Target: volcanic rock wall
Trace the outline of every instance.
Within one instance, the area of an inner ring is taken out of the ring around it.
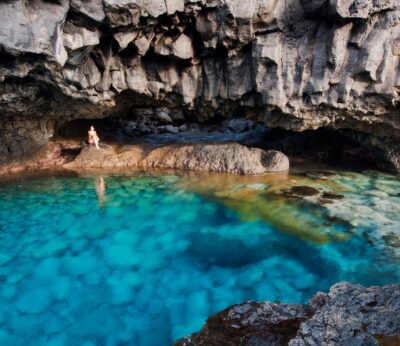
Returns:
[[[39,144],[46,141],[53,131],[45,124],[55,124],[78,118],[97,118],[128,113],[135,107],[166,106],[192,112],[201,120],[212,116],[253,115],[263,120],[270,126],[300,131],[322,127],[343,128],[373,134],[379,143],[400,138],[400,2],[395,0],[191,0],[8,0],[0,2],[0,152],[14,155],[15,140],[19,139]],[[12,136],[21,119],[36,130]]]

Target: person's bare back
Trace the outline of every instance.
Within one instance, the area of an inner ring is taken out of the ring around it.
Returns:
[[[89,131],[88,132],[88,140],[89,144],[94,144],[99,151],[99,147],[98,144],[100,139],[99,138],[96,131],[95,130],[93,126],[91,126]]]

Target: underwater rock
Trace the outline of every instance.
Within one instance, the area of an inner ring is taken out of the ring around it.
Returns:
[[[225,345],[272,345],[276,346],[285,345],[294,346],[317,345],[386,345],[383,341],[392,341],[388,345],[397,345],[400,340],[400,285],[393,285],[365,288],[359,285],[346,282],[341,282],[331,287],[328,294],[318,292],[307,305],[284,304],[265,302],[248,302],[230,307],[210,317],[199,332],[184,338],[176,342],[174,346],[195,346],[206,345],[210,346]]]
[[[93,146],[85,147],[73,162],[63,165],[67,168],[120,168],[127,167],[147,169],[152,168],[160,168],[227,173],[250,174],[260,174],[276,172],[285,172],[289,170],[289,160],[283,153],[276,151],[266,151],[256,148],[249,148],[237,143],[226,143],[222,144],[202,144],[180,145],[168,145],[153,149],[144,147],[139,145],[121,147],[117,149],[111,146],[104,147],[98,150]]]
[[[313,187],[309,186],[294,186],[289,189],[283,190],[282,192],[284,196],[289,197],[299,197],[310,196],[314,196],[319,194],[319,190]]]
[[[325,199],[331,200],[333,199],[335,200],[339,199],[343,199],[344,197],[344,195],[341,195],[336,193],[324,191],[322,194],[322,197]]]
[[[317,179],[326,180],[330,179],[333,177],[337,177],[337,173],[336,173],[332,171],[325,170],[321,171],[310,171],[305,173],[306,175],[307,176],[313,179]]]

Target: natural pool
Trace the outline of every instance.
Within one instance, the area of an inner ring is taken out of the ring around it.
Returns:
[[[400,181],[394,176],[373,172],[313,172],[300,170],[291,175],[272,175],[257,177],[245,177],[230,175],[191,175],[161,174],[58,176],[18,180],[0,185],[0,345],[170,345],[174,340],[199,329],[208,316],[232,304],[248,300],[278,300],[284,302],[305,302],[319,290],[326,291],[332,283],[343,280],[372,285],[400,282]]]

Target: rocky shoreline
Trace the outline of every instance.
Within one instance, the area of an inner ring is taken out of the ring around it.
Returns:
[[[46,149],[33,158],[23,162],[16,162],[0,166],[0,176],[6,176],[22,172],[28,173],[36,171],[53,170],[75,171],[96,170],[104,171],[119,170],[127,172],[142,170],[169,169],[174,170],[241,174],[248,175],[289,172],[289,158],[279,151],[247,147],[235,142],[217,143],[175,144],[153,146],[144,144],[128,145],[116,145],[102,144],[99,149],[87,145],[82,148],[80,145],[68,142],[60,143],[50,143]]]
[[[289,160],[283,153],[276,151],[266,151],[256,148],[248,148],[237,143],[209,144],[168,145],[156,148],[147,148],[139,145],[133,146],[125,146],[116,148],[109,146],[98,150],[92,146],[84,148],[78,156],[71,162],[62,166],[67,169],[80,169],[101,168],[105,169],[122,168],[145,169],[163,168],[164,169],[177,169],[187,171],[202,171],[222,173],[255,174],[260,174],[282,172],[287,172],[289,169]]]
[[[160,108],[151,116],[145,111],[137,121],[126,119],[106,119],[94,123],[101,139],[99,151],[94,150],[86,144],[87,130],[94,120],[71,122],[60,128],[53,138],[32,156],[5,161],[0,158],[0,175],[40,170],[67,169],[81,170],[86,169],[108,170],[113,169],[154,169],[159,168],[247,174],[258,174],[289,171],[289,157],[291,162],[311,162],[332,165],[347,165],[393,171],[387,160],[376,158],[380,155],[360,145],[345,134],[324,130],[312,131],[301,133],[266,128],[262,123],[247,119],[234,118],[219,122],[199,123],[195,121],[187,123],[179,116],[164,108]]]
[[[341,282],[331,287],[329,293],[318,293],[305,305],[275,303],[267,302],[247,302],[230,307],[210,317],[199,332],[184,338],[176,342],[174,346],[218,346],[222,345],[229,346],[241,345],[253,346],[270,345],[279,346],[334,345],[338,346],[357,345],[395,346],[400,344],[400,285],[393,285],[366,288],[359,285],[346,282]]]

